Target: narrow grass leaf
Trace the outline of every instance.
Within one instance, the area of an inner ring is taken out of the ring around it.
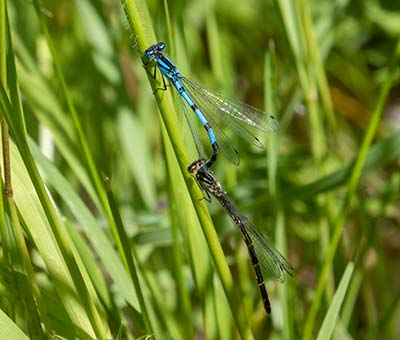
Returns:
[[[349,262],[342,277],[338,287],[332,300],[329,308],[325,316],[324,320],[318,333],[317,340],[327,340],[331,338],[333,333],[337,318],[339,314],[342,304],[347,292],[354,268],[354,262]]]
[[[143,200],[145,203],[148,209],[153,209],[156,203],[156,199],[155,186],[152,174],[155,173],[150,159],[151,151],[148,143],[146,143],[147,138],[144,132],[144,127],[141,121],[133,115],[131,111],[122,107],[118,114],[118,134],[121,144],[124,157],[127,161],[135,182]]]
[[[25,334],[5,313],[0,309],[0,338],[3,339],[24,340],[28,340],[31,339],[27,336]]]

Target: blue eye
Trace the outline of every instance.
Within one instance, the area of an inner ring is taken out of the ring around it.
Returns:
[[[166,44],[163,42],[159,42],[158,45],[158,49],[161,51],[165,49],[166,48]]]

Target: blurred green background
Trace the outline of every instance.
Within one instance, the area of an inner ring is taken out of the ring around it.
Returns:
[[[10,130],[10,140],[3,139],[3,182],[4,194],[1,203],[0,339],[399,339],[400,287],[399,161],[400,125],[400,1],[230,0],[124,1],[46,1],[0,0],[0,32],[1,118],[3,138]],[[213,171],[227,192],[249,219],[283,252],[294,267],[294,277],[279,285],[264,275],[272,306],[272,317],[266,318],[247,252],[237,230],[217,202],[207,203],[186,168],[197,156],[174,88],[152,94],[161,79],[151,80],[142,65],[141,52],[156,41],[165,41],[168,53],[185,76],[277,115],[281,125],[278,134],[258,135],[267,147],[259,151],[229,133],[241,155],[241,163],[237,168],[220,156]]]

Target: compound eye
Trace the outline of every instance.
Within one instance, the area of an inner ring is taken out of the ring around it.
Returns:
[[[163,42],[159,42],[158,45],[158,49],[161,51],[165,49],[166,48],[166,44]]]
[[[154,50],[153,51],[153,46],[151,46],[145,50],[144,54],[147,56],[149,56],[153,54]]]

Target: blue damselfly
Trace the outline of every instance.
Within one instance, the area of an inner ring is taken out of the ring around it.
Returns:
[[[164,78],[165,76],[171,85],[175,87],[178,92],[180,97],[191,109],[196,115],[207,132],[213,151],[212,155],[206,163],[208,169],[216,161],[219,150],[233,163],[239,165],[239,156],[237,151],[223,130],[225,126],[249,142],[263,149],[263,144],[246,126],[253,127],[265,132],[272,132],[277,130],[279,126],[277,119],[272,115],[261,110],[239,101],[226,95],[217,93],[206,88],[201,85],[191,81],[181,75],[173,61],[169,57],[163,53],[166,47],[166,43],[160,42],[152,45],[145,50],[144,55],[147,59],[145,66],[152,62],[155,64],[153,78],[155,78],[157,68],[161,72],[163,83],[163,90],[166,90],[167,85]],[[202,148],[195,133],[184,103],[182,103],[183,110],[196,143],[197,149],[202,157]]]

